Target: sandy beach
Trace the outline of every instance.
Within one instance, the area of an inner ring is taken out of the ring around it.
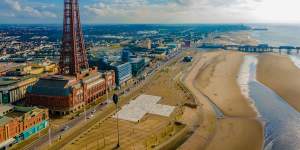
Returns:
[[[264,84],[273,90],[279,95],[285,99],[288,103],[298,111],[300,112],[300,91],[299,93],[300,85],[300,69],[298,69],[290,59],[288,56],[286,56],[275,54],[266,54],[259,57],[259,61],[257,71],[257,78],[260,82]]]
[[[226,52],[218,51],[220,52],[203,53],[194,68],[187,77],[186,84],[194,95],[196,95],[198,101],[204,109],[204,120],[203,122],[195,133],[180,149],[197,149],[220,150],[218,149],[227,150],[233,150],[237,149],[250,150],[260,150],[263,146],[263,128],[261,123],[256,119],[257,115],[246,98],[242,95],[236,80],[243,60],[243,54],[236,52]],[[215,113],[212,109],[211,104],[209,104],[209,100],[216,104],[219,109],[221,109],[225,116],[224,119],[216,119]],[[197,141],[201,141],[196,147],[192,145]],[[210,125],[209,129],[206,125]]]
[[[240,66],[243,62],[243,54],[236,52],[227,52],[229,53],[222,52],[218,52],[218,56],[213,58],[202,72],[199,73],[197,77],[197,87],[207,95],[221,109],[226,116],[235,117],[257,117],[255,112],[249,105],[249,101],[241,94],[240,89],[237,83],[237,77],[240,70]]]

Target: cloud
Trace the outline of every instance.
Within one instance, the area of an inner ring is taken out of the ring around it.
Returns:
[[[4,0],[4,2],[11,10],[15,15],[15,16],[19,15],[24,16],[28,15],[32,17],[41,17],[39,18],[46,17],[55,18],[58,16],[54,13],[46,10],[40,10],[43,9],[45,9],[45,7],[40,7],[42,9],[36,8],[35,8],[31,6],[22,4],[20,1],[21,0]]]
[[[219,20],[228,20],[228,22],[235,21],[249,17],[248,12],[252,10],[254,5],[260,2],[262,0],[97,0],[95,3],[84,6],[84,9],[90,14],[95,14],[86,17],[91,21],[96,21],[101,19],[103,22],[108,21],[121,22],[125,20],[133,22],[164,22],[168,23],[177,22],[210,22],[212,21],[217,22],[219,18]],[[239,11],[241,13],[236,13]]]
[[[125,15],[129,13],[136,12],[134,11],[140,7],[142,7],[146,4],[144,0],[103,0],[91,5],[85,5],[84,8],[88,10],[90,12],[100,16],[117,15]]]
[[[281,22],[290,21],[299,22],[300,15],[297,13],[299,4],[296,0],[287,0],[283,1],[271,0],[80,0],[80,4],[82,19],[82,23],[225,23],[232,23],[263,22],[266,20]],[[60,23],[63,19],[63,0],[0,0],[0,20],[8,22],[11,20],[18,23],[23,21],[27,23],[35,22],[40,23],[50,22],[53,23]]]
[[[20,1],[12,0],[4,0],[5,3],[10,6],[13,10],[20,11],[22,10],[21,6],[19,2]]]

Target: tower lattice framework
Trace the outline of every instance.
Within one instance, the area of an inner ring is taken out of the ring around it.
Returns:
[[[59,66],[60,66],[60,74],[65,75],[69,75],[76,76],[82,72],[80,71],[86,70],[89,68],[87,58],[86,51],[84,43],[83,34],[80,21],[79,5],[78,0],[64,0],[64,21],[63,30],[62,47]]]

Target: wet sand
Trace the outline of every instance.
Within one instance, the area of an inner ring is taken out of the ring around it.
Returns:
[[[197,149],[220,150],[218,149],[227,150],[233,150],[237,149],[250,150],[260,150],[263,146],[263,128],[261,123],[256,119],[257,115],[246,98],[244,98],[237,83],[237,78],[240,68],[240,66],[243,61],[243,54],[236,52],[213,52],[211,53],[203,53],[195,68],[189,73],[194,75],[192,76],[188,76],[186,82],[187,87],[196,95],[198,101],[204,109],[204,119],[198,130],[196,130],[194,135],[180,148],[183,149]],[[217,119],[208,101],[208,98],[221,109],[225,115],[225,119]],[[198,140],[199,144],[196,144]]]
[[[223,112],[226,116],[235,117],[256,117],[257,115],[255,111],[249,106],[249,102],[241,93],[240,88],[237,83],[237,79],[240,69],[240,67],[243,62],[243,58],[244,54],[236,52],[217,52],[218,56],[212,59],[203,71],[198,74],[197,80],[197,87],[213,100],[214,103],[219,106],[219,107]]]
[[[296,67],[292,61],[290,60],[288,56],[285,56],[277,54],[266,54],[260,56],[257,71],[257,78],[260,82],[264,84],[273,90],[280,96],[284,99],[293,107],[299,112],[300,112],[300,91],[299,93],[300,85],[300,69]]]
[[[223,119],[219,121],[218,122],[218,126],[217,128],[215,137],[213,138],[211,142],[206,149],[209,150],[261,150],[263,146],[262,125],[255,119],[231,118],[227,118],[229,119]]]

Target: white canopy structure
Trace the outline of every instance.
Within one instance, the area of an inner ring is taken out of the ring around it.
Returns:
[[[122,107],[122,109],[117,113],[119,118],[125,120],[129,121],[136,122],[140,121],[147,113],[152,114],[158,115],[166,117],[169,117],[174,110],[176,108],[173,106],[164,105],[160,104],[156,104],[161,100],[161,97],[148,95],[141,95],[132,101],[128,104]],[[116,118],[116,115],[113,117]]]

